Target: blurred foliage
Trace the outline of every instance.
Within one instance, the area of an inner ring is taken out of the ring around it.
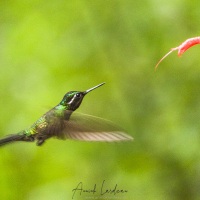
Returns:
[[[94,184],[100,185],[104,179],[107,188],[113,188],[116,183],[119,189],[126,189],[129,193],[122,194],[101,196],[89,194],[75,195],[75,199],[121,199],[148,200],[163,199],[167,200],[176,199],[200,199],[200,127],[198,119],[200,115],[200,94],[199,90],[200,80],[199,75],[200,71],[199,46],[193,47],[179,59],[175,52],[162,62],[155,73],[154,68],[156,63],[170,48],[175,47],[188,38],[198,36],[200,32],[200,1],[180,0],[146,0],[142,1],[122,0],[99,0],[53,1],[1,0],[0,5],[0,88],[1,95],[0,102],[1,115],[0,122],[0,129],[1,137],[7,134],[17,132],[27,127],[49,109],[58,103],[66,92],[72,90],[84,90],[105,81],[106,85],[91,93],[86,97],[78,111],[109,119],[121,125],[130,134],[135,138],[134,142],[115,144],[49,140],[41,148],[32,143],[17,143],[1,148],[0,161],[0,199],[27,199],[31,200],[42,199],[72,199],[72,189],[76,187],[79,182],[83,182],[85,189],[93,188]]]

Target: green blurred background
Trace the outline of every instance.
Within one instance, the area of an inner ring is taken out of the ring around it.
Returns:
[[[157,62],[170,48],[175,47],[188,38],[198,36],[200,32],[200,1],[180,0],[146,0],[142,1],[124,0],[78,0],[72,1],[56,0],[40,1],[14,0],[1,0],[0,8],[0,133],[2,137],[8,134],[17,132],[29,126],[44,113],[59,102],[65,93],[71,90],[84,90],[105,81],[106,85],[91,93],[86,97],[78,111],[80,112],[107,118],[120,125],[134,138],[134,142],[126,143],[93,143],[69,141],[49,140],[42,147],[38,147],[33,143],[17,143],[0,148],[0,199],[9,200],[19,199],[37,200],[72,199],[72,189],[76,187],[79,182],[83,182],[84,189],[93,188],[96,183],[98,190],[105,179],[105,188],[113,189],[116,183],[119,189],[127,189],[128,193],[115,195],[109,194],[102,196],[90,194],[75,195],[74,199],[106,199],[149,200],[162,199],[166,200],[177,199],[200,199],[200,126],[199,122],[200,112],[200,46],[195,46],[178,59],[176,51],[162,62],[155,73],[154,67]]]

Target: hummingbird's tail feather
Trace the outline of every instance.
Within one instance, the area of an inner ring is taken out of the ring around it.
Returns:
[[[3,145],[17,141],[33,141],[33,139],[31,139],[27,140],[27,136],[23,134],[11,134],[13,135],[8,135],[7,137],[0,139],[0,146],[4,146]]]

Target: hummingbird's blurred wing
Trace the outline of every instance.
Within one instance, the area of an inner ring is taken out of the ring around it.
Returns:
[[[65,127],[61,134],[57,135],[58,138],[67,139],[79,140],[88,141],[105,141],[109,142],[116,141],[120,141],[133,140],[133,138],[125,133],[122,129],[118,127],[111,122],[107,120],[89,115],[77,113],[73,113],[70,118],[70,120],[68,120],[64,121]]]

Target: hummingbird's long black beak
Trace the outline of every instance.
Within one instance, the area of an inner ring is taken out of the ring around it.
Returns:
[[[102,83],[89,89],[83,92],[84,95],[97,88],[105,84],[105,82]]]

